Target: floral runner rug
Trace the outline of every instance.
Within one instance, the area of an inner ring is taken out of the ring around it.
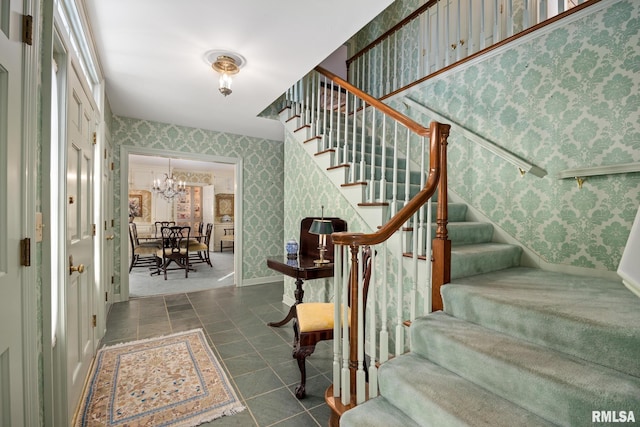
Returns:
[[[202,330],[198,329],[156,338],[120,344],[103,348],[98,351],[76,418],[75,426],[193,426],[244,410],[236,394],[208,344]]]

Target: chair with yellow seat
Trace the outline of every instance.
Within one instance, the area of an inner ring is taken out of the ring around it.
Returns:
[[[334,303],[303,302],[296,306],[296,316],[293,323],[294,333],[294,342],[293,357],[297,359],[299,370],[300,368],[301,381],[295,390],[296,397],[300,399],[304,398],[306,394],[305,388],[306,384],[306,358],[310,356],[314,351],[317,343],[324,340],[332,340],[334,332]],[[363,307],[366,307],[367,298],[371,272],[371,251],[370,247],[364,247],[362,257],[363,279]]]

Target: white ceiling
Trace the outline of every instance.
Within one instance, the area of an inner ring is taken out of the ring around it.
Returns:
[[[393,0],[325,0],[321,1],[297,0],[121,0],[84,0],[106,84],[106,91],[114,114],[129,117],[277,140],[283,140],[283,126],[277,121],[256,117],[301,77],[320,63],[390,4]],[[213,49],[223,49],[238,53],[246,58],[247,63],[233,81],[233,93],[226,98],[217,91],[218,76],[204,60],[205,53]]]

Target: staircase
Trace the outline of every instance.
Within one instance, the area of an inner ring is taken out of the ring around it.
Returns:
[[[615,421],[635,421],[626,425],[640,425],[640,301],[619,283],[602,279],[581,277],[521,267],[514,267],[495,272],[460,278],[443,287],[444,310],[416,319],[411,326],[411,351],[382,365],[378,373],[381,396],[370,400],[345,413],[341,420],[341,426],[521,426],[554,425],[570,426],[607,425]]]
[[[550,272],[520,266],[522,249],[517,246],[493,242],[492,224],[466,221],[466,204],[449,203],[449,237],[452,242],[451,261],[451,282],[442,288],[444,310],[412,320],[409,332],[410,351],[382,363],[377,373],[380,395],[345,412],[340,421],[341,426],[462,426],[606,425],[622,421],[640,425],[640,301],[619,282]],[[423,184],[420,173],[410,172],[397,179],[397,188],[390,187],[394,167],[404,169],[410,162],[404,159],[392,163],[394,150],[383,153],[370,134],[366,136],[364,155],[356,151],[343,155],[340,146],[327,148],[328,130],[323,133],[320,126],[305,126],[306,120],[292,111],[284,110],[281,117],[290,131],[373,228],[383,223],[402,205],[406,188],[412,198]],[[414,226],[405,230],[405,243],[389,250],[409,258]],[[344,138],[350,142],[354,134],[347,130]],[[378,183],[385,174],[387,183]]]

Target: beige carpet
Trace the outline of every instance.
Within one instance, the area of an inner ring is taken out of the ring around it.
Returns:
[[[131,342],[103,348],[98,352],[74,426],[193,426],[225,416],[234,414],[244,409],[207,342],[202,330],[198,329],[157,338]]]

